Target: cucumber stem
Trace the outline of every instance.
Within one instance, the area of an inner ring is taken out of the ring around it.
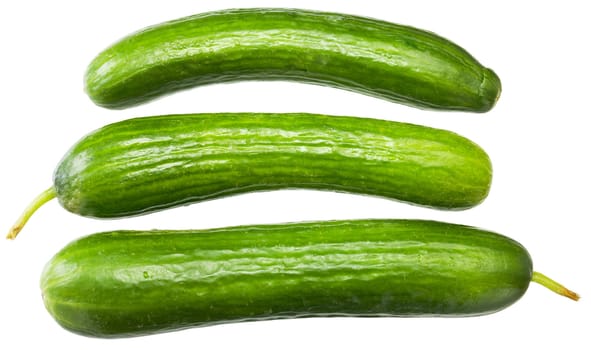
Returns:
[[[533,271],[532,281],[538,283],[547,288],[560,295],[564,296],[573,300],[578,301],[580,297],[578,294],[568,289],[562,285],[546,276],[541,273]]]
[[[6,238],[11,240],[16,238],[16,237],[33,214],[44,204],[50,200],[56,197],[56,193],[54,187],[51,187],[43,192],[34,199],[25,210],[10,230]]]

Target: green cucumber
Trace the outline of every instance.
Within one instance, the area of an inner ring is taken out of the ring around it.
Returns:
[[[85,88],[90,98],[98,105],[109,108],[123,108],[139,104],[174,91],[207,84],[245,80],[289,80],[336,87],[422,108],[484,112],[493,107],[501,92],[500,80],[492,70],[484,67],[466,51],[457,45],[430,32],[378,20],[343,14],[317,12],[298,9],[234,9],[200,14],[149,27],[124,38],[99,54],[88,67],[85,79]]]
[[[32,213],[44,202],[56,196],[63,207],[72,212],[88,217],[115,218],[143,214],[175,206],[246,192],[292,188],[327,190],[379,196],[419,205],[443,209],[465,209],[479,204],[488,194],[492,178],[491,162],[486,153],[473,142],[452,132],[415,125],[374,119],[306,114],[239,114],[230,113],[147,117],[128,120],[109,125],[90,134],[77,143],[65,156],[58,166],[54,176],[54,186],[37,198],[8,235],[13,239]]]
[[[80,334],[99,337],[126,337],[231,322],[324,316],[461,316],[483,315],[498,311],[517,301],[526,291],[530,282],[534,280],[571,299],[578,299],[578,295],[533,270],[530,256],[523,246],[507,237],[471,227],[430,221],[373,220],[313,222],[258,226],[248,226],[192,231],[117,231],[91,235],[71,243],[54,256],[43,271],[41,285],[45,306],[58,323],[67,329]]]

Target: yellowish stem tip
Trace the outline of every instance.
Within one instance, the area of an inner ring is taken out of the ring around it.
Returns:
[[[6,237],[7,239],[11,240],[15,239],[19,232],[22,230],[23,227],[24,226],[15,224],[10,230]]]
[[[570,290],[557,282],[542,274],[538,272],[533,272],[532,281],[538,283],[560,295],[564,296],[573,300],[578,301],[581,297],[575,292]]]
[[[10,230],[6,238],[12,240],[16,238],[19,233],[33,214],[44,204],[48,201],[56,197],[55,188],[51,187],[36,197],[26,209],[13,226]]]

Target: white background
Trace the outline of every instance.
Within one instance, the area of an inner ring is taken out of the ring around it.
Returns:
[[[589,141],[589,61],[589,11],[583,8],[584,1],[403,1],[209,1],[124,1],[66,2],[55,1],[3,1],[0,8],[0,228],[6,232],[32,198],[51,185],[53,170],[67,149],[83,135],[108,123],[136,116],[176,113],[233,111],[304,112],[360,116],[410,122],[453,130],[476,141],[490,154],[494,168],[494,182],[488,199],[475,209],[459,212],[446,212],[411,206],[379,198],[298,190],[251,194],[206,202],[137,218],[109,221],[87,219],[68,213],[54,200],[39,210],[16,241],[0,241],[0,349],[13,349],[39,346],[66,349],[161,349],[166,347],[271,349],[425,348],[483,349],[538,348],[589,349],[590,306],[587,297],[591,298],[589,239],[590,235]],[[82,235],[113,229],[197,228],[307,220],[380,217],[433,219],[483,227],[510,236],[528,247],[536,269],[556,279],[583,295],[578,304],[534,284],[520,301],[503,311],[486,317],[451,319],[303,319],[214,326],[134,339],[104,340],[81,337],[60,328],[44,309],[38,284],[43,265],[65,244]],[[86,66],[101,50],[121,37],[146,26],[200,12],[233,7],[297,7],[363,15],[431,30],[461,45],[500,76],[504,90],[496,107],[487,114],[424,111],[337,89],[291,83],[242,83],[203,87],[176,94],[132,109],[115,112],[97,107],[84,95],[82,83]]]

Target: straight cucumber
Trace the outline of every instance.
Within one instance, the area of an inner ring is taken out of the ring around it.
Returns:
[[[493,107],[501,92],[501,82],[492,70],[484,67],[466,51],[457,45],[430,32],[377,20],[344,14],[317,12],[298,9],[234,9],[200,14],[149,27],[124,38],[99,54],[88,67],[85,79],[86,92],[97,105],[109,108],[123,108],[139,104],[174,91],[207,84],[248,80],[289,80],[335,87],[423,108],[485,112]]]
[[[531,269],[533,263],[524,247],[507,237],[475,228],[438,222],[411,220],[355,220],[238,227],[193,231],[110,232],[92,235],[75,241],[56,254],[46,266],[41,279],[44,302],[49,313],[66,329],[84,335],[100,337],[127,337],[230,322],[325,316],[463,316],[482,315],[498,311],[517,301],[526,291],[532,279],[575,301],[579,296]]]
[[[305,114],[203,114],[149,117],[128,120],[109,125],[90,134],[77,143],[65,156],[58,166],[54,176],[54,186],[36,199],[10,233],[8,238],[14,238],[32,213],[44,202],[56,196],[63,207],[72,212],[88,217],[113,218],[143,214],[167,208],[246,192],[292,188],[317,189],[380,196],[414,204],[444,209],[465,209],[479,204],[488,194],[492,177],[492,168],[488,155],[473,142],[452,132],[415,125],[373,119]]]

